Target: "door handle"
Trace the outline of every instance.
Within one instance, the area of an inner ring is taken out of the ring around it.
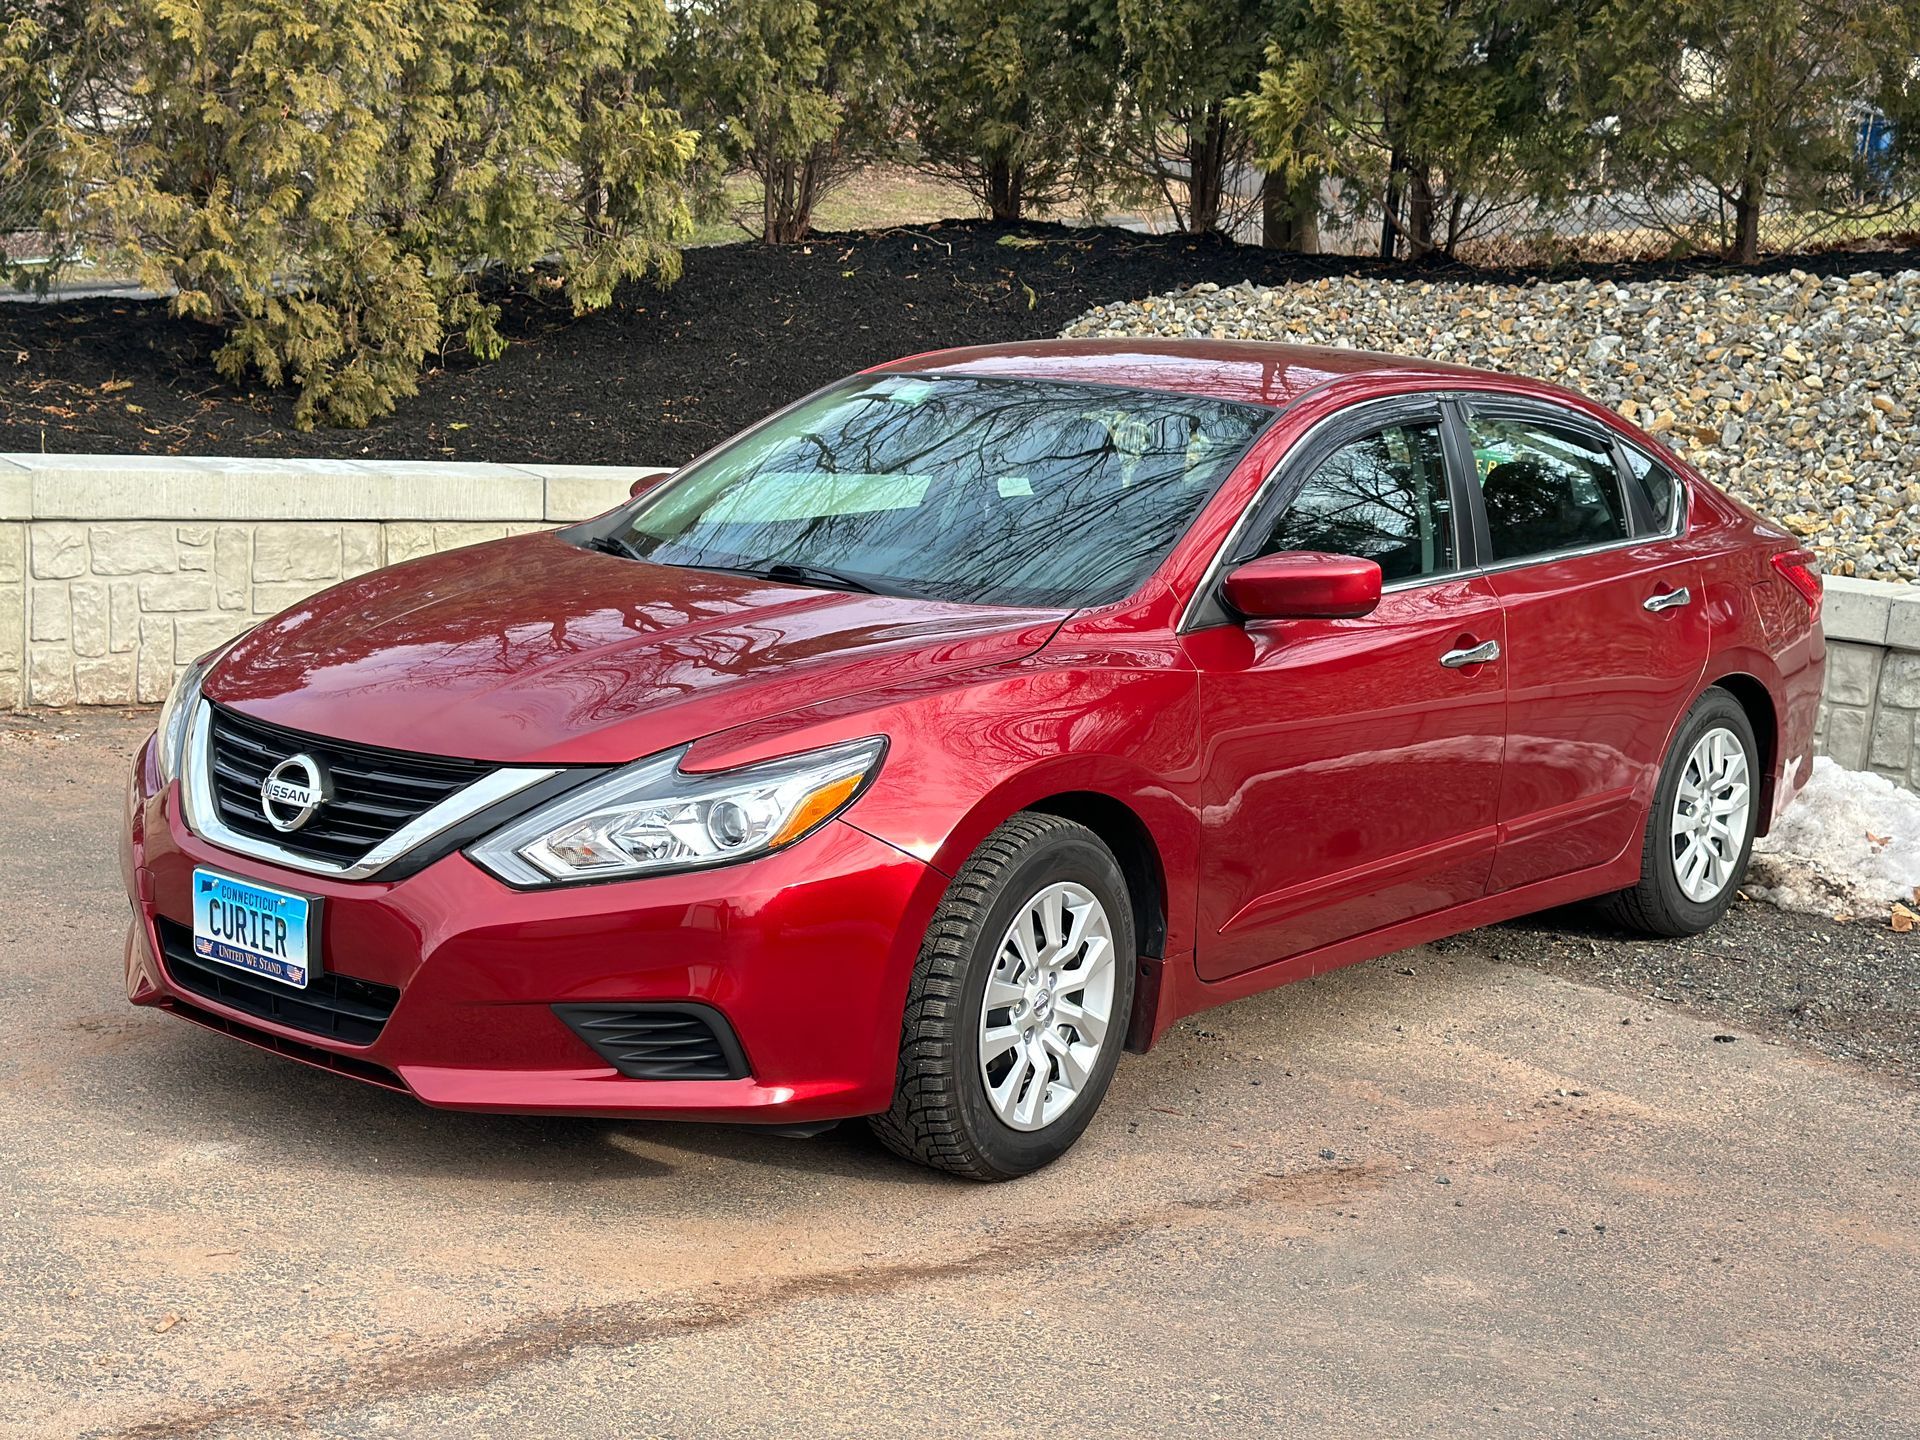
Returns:
[[[1659,612],[1669,609],[1688,605],[1691,601],[1690,589],[1683,586],[1663,594],[1656,594],[1643,602],[1644,609],[1650,612]]]
[[[1439,662],[1444,667],[1455,669],[1489,662],[1499,658],[1501,652],[1498,642],[1490,640],[1470,648],[1454,649],[1442,655]]]

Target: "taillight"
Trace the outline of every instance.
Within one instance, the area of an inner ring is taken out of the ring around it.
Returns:
[[[1814,620],[1819,618],[1823,595],[1822,579],[1813,567],[1814,556],[1804,549],[1777,553],[1771,557],[1772,566],[1809,604]]]

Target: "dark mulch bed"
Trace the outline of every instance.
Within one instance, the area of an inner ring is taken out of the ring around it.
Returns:
[[[45,305],[0,304],[0,450],[485,459],[509,462],[678,463],[810,388],[850,371],[907,353],[954,345],[1049,336],[1089,307],[1209,281],[1271,283],[1382,268],[1366,260],[1279,254],[1216,239],[1145,236],[1123,230],[949,222],[938,226],[818,237],[806,247],[722,246],[687,252],[683,279],[668,290],[630,285],[605,312],[577,319],[561,304],[517,297],[507,310],[508,353],[491,365],[451,355],[424,377],[419,396],[370,429],[297,432],[287,395],[236,389],[219,380],[209,361],[218,336],[206,327],[169,317],[163,303],[96,298]],[[1909,252],[1823,255],[1769,263],[1832,272],[1907,268],[1920,262]],[[1625,279],[1700,267],[1665,264],[1591,269]],[[1042,243],[1016,248],[998,242],[1012,230]],[[1398,267],[1392,275],[1431,278],[1445,270]]]

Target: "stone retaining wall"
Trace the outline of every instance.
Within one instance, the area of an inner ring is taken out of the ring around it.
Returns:
[[[517,466],[463,463],[240,460],[10,454],[0,457],[0,706],[152,703],[164,699],[179,667],[252,624],[339,580],[428,553],[590,517],[616,505],[651,467]]]
[[[340,579],[428,553],[590,517],[618,504],[648,467],[521,466],[444,462],[242,460],[0,455],[0,709],[44,705],[152,703],[164,699],[178,667],[257,621]],[[1841,763],[1920,787],[1920,587],[1837,578],[1828,580],[1825,614],[1831,653],[1820,744]]]
[[[1828,579],[1823,615],[1828,644],[1828,666],[1818,739],[1819,749],[1847,768],[1876,771],[1910,788],[1920,789],[1920,746],[1916,746],[1916,720],[1920,715],[1920,586],[1839,578]]]

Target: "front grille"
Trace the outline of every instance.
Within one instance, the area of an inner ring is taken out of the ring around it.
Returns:
[[[296,989],[202,957],[194,953],[190,928],[159,916],[155,922],[162,958],[171,980],[182,989],[247,1014],[342,1043],[365,1046],[377,1039],[398,1001],[401,992],[395,987],[327,972],[314,975],[305,989]]]
[[[406,1094],[411,1093],[398,1075],[382,1066],[349,1055],[328,1051],[247,1025],[172,997],[160,1001],[163,1009],[203,1027],[232,1037],[259,1048],[376,1086]]]
[[[554,1005],[555,1013],[604,1060],[627,1078],[662,1080],[718,1080],[743,1078],[749,1073],[742,1050],[727,1021],[713,1007],[689,1002],[635,1005]]]
[[[228,828],[248,838],[269,842],[299,856],[344,866],[351,865],[406,824],[496,768],[488,763],[360,746],[283,729],[212,706],[209,765],[218,817]],[[328,778],[332,795],[297,832],[280,832],[266,819],[261,806],[261,783],[275,766],[298,753],[312,757]]]

